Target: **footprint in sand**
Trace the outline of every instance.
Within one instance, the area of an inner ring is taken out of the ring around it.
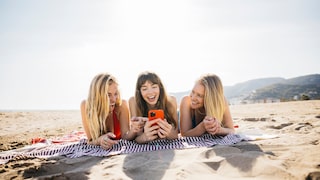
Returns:
[[[313,172],[309,173],[307,177],[306,176],[306,180],[316,180],[320,179],[320,171],[316,171],[318,172]]]
[[[295,130],[300,130],[301,128],[305,128],[309,129],[313,127],[313,125],[311,123],[307,122],[305,123],[298,123],[298,127],[295,128]]]
[[[276,129],[281,129],[288,126],[292,125],[294,123],[282,123],[284,124],[276,125],[268,126],[269,128]]]
[[[254,122],[259,121],[276,121],[271,118],[267,118],[263,117],[262,118],[258,118],[252,117],[254,118],[250,117],[252,118],[244,118],[241,120],[246,121]]]

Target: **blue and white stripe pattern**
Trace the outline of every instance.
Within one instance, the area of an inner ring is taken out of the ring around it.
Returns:
[[[78,143],[60,144],[53,144],[42,147],[33,148],[23,151],[19,150],[19,151],[0,152],[0,164],[13,160],[23,159],[32,157],[36,157],[43,158],[62,155],[71,158],[75,158],[83,156],[108,156],[120,154],[126,154],[138,152],[155,151],[159,150],[174,149],[182,149],[202,147],[209,147],[217,145],[231,145],[239,142],[245,140],[242,135],[234,134],[230,134],[226,136],[216,136],[208,134],[198,137],[180,137],[174,140],[159,139],[145,144],[139,144],[134,141],[130,141],[121,139],[118,144],[113,145],[112,149],[105,150],[99,146],[87,144],[87,139],[81,139]]]

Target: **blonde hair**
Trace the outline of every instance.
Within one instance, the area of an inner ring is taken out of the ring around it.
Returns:
[[[205,74],[198,79],[198,82],[203,85],[205,89],[204,98],[204,107],[208,116],[215,117],[219,120],[222,121],[225,109],[225,99],[223,91],[223,87],[222,83],[220,79],[217,75],[213,74]]]
[[[86,103],[86,119],[92,139],[93,140],[97,139],[98,137],[107,132],[106,121],[107,118],[109,114],[109,101],[108,90],[110,85],[114,83],[118,84],[118,83],[115,77],[107,73],[102,73],[97,75],[93,78],[93,79],[90,86],[89,93]],[[118,92],[118,96],[116,104],[116,107],[120,105],[121,101],[120,92]]]

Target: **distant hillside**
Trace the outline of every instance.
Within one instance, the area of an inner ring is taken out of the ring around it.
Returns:
[[[250,95],[243,99],[248,100],[255,101],[261,99],[266,99],[268,98],[284,100],[288,100],[311,99],[320,99],[320,74],[313,74],[315,75],[310,75],[304,76],[288,79],[285,81],[281,83],[274,84],[261,88],[257,89],[254,91],[250,93]]]
[[[254,100],[270,98],[284,100],[289,100],[298,99],[304,95],[309,97],[311,99],[319,99],[320,97],[318,93],[319,91],[320,93],[320,85],[298,85],[280,84],[276,84],[263,88],[259,89],[254,92],[244,100]]]
[[[251,80],[244,82],[236,84],[233,86],[225,86],[224,89],[225,96],[229,99],[238,97],[245,96],[249,95],[252,91],[258,89],[272,84],[284,82],[285,80],[284,78],[276,77],[274,78],[264,78]]]
[[[240,83],[236,84],[233,86],[224,86],[224,92],[226,97],[231,104],[245,103],[264,102],[268,100],[275,101],[285,101],[305,99],[320,99],[320,74],[313,74],[309,75],[301,76],[298,77],[287,79],[279,77],[275,77],[255,79]],[[186,91],[184,92],[180,92],[172,93],[170,94],[175,95],[180,104],[181,97],[190,93],[190,91]]]
[[[299,77],[288,79],[284,82],[285,84],[298,85],[306,85],[315,84],[319,85],[320,83],[320,74],[314,74],[310,75],[302,76]]]

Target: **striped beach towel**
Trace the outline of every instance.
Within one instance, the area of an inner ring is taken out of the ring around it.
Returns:
[[[16,160],[28,158],[33,157],[45,158],[55,156],[60,156],[62,155],[71,158],[75,158],[83,156],[108,156],[122,154],[126,154],[140,152],[163,150],[174,149],[182,149],[202,147],[209,147],[217,145],[230,145],[235,144],[241,141],[246,140],[243,136],[236,134],[230,134],[226,136],[219,136],[206,134],[199,137],[180,137],[174,140],[159,139],[145,144],[139,144],[134,141],[130,141],[121,139],[117,144],[113,145],[113,147],[107,150],[104,149],[99,146],[93,145],[88,144],[86,138],[81,138],[79,142],[75,142],[60,144],[49,144],[39,143],[23,148],[16,150],[9,151],[5,151],[0,153],[0,164],[3,164],[11,160]]]

